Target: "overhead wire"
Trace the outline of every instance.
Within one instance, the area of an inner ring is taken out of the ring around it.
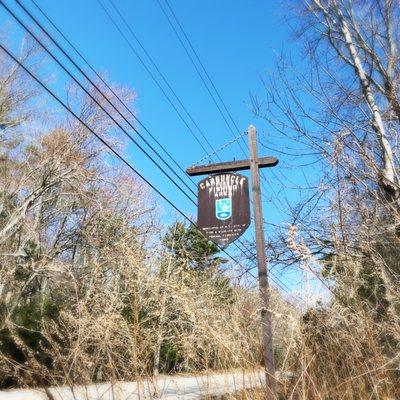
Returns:
[[[68,73],[71,78],[75,80],[80,86],[84,91],[86,89],[80,85],[80,83],[76,81],[74,77],[66,70],[64,66],[60,64],[60,63],[47,49],[46,51],[50,54],[55,61],[64,69],[64,71]],[[24,24],[23,25],[10,10],[7,8],[1,0],[2,5],[14,16],[21,25],[22,26],[29,32],[29,31]],[[81,73],[85,75],[83,71],[76,66],[76,65],[70,57],[61,49],[60,49],[70,60],[78,69]],[[112,117],[111,115],[104,110],[104,108],[102,108],[100,104],[99,105],[95,99],[92,100],[96,101],[97,105],[103,109],[112,120],[116,123],[117,123]],[[43,44],[30,32],[33,36],[42,46],[43,48]],[[55,44],[59,47],[57,43],[55,43],[53,39],[50,37],[48,33],[46,33]],[[193,224],[194,223],[190,220],[191,219],[185,218],[189,220],[189,222]],[[20,2],[17,0],[15,1],[21,6]],[[93,82],[89,80],[92,84],[92,85],[96,86]],[[230,258],[232,258],[229,254],[224,251],[225,253],[229,255]],[[86,93],[89,95],[90,95],[87,91]],[[243,251],[243,250],[239,248],[239,250]],[[35,18],[33,17],[31,16],[31,18]],[[159,193],[156,189],[157,193]],[[40,25],[41,24],[37,25],[40,26]],[[280,286],[279,283],[278,286]],[[25,9],[24,6],[23,8]],[[45,46],[44,48],[46,49]],[[154,188],[153,185],[152,187]],[[195,204],[193,201],[192,202]],[[140,174],[139,176],[141,176]],[[42,29],[43,31],[43,28]]]
[[[174,25],[171,19],[161,3],[161,0],[156,0],[159,6],[187,55],[196,71],[203,84],[213,101],[231,134],[235,137],[236,135],[211,90],[199,69],[196,63]],[[210,82],[212,87],[223,106],[237,133],[241,132],[233,117],[211,77],[204,65],[186,32],[175,13],[169,2],[165,0],[166,4],[184,37],[207,78]],[[243,148],[239,142],[238,144],[245,157],[247,157],[246,151]],[[264,188],[264,183],[262,180],[261,184]],[[260,175],[263,175],[262,170]],[[262,194],[264,198],[266,195]]]
[[[182,173],[186,176],[186,172],[176,161],[170,153],[159,141],[134,113],[131,109],[120,97],[101,75],[97,71],[87,59],[79,50],[58,27],[43,9],[39,5],[35,0],[30,0],[48,22],[66,42],[75,52],[85,64],[94,74],[107,88],[124,108],[146,132],[151,138],[162,150],[166,155]]]
[[[17,64],[43,89],[67,111],[82,125],[91,133],[113,154],[124,164],[145,182],[149,186],[177,212],[186,220],[197,229],[197,225],[165,195],[155,186],[115,149],[103,138],[78,116],[80,115],[75,112],[61,99],[44,83],[23,64],[13,53],[0,43],[0,49],[3,51]],[[237,264],[240,265],[225,249],[220,248],[220,250],[226,254],[229,258]]]
[[[16,15],[12,10],[7,7],[2,0],[0,0],[0,3],[29,34],[38,42],[41,46],[52,58],[81,88],[87,95],[91,97],[94,102],[106,113],[108,117],[112,119],[115,124],[120,127],[120,129],[126,133],[131,140],[135,140],[125,130],[98,102],[82,85],[66,68],[36,36]],[[178,185],[169,177],[169,178],[191,202],[195,205],[198,204],[190,198],[182,188]],[[68,58],[72,62],[76,65],[72,59],[68,55],[54,40],[52,40],[57,46]],[[50,93],[51,93],[56,100],[61,101],[51,92],[50,92],[46,86],[40,85],[44,88]],[[164,173],[168,178],[168,176],[158,164],[153,160],[153,161]],[[42,29],[47,35],[51,39],[51,37],[43,27]],[[87,75],[77,66],[82,74],[85,76]],[[10,53],[2,46],[2,47],[10,56]],[[185,218],[193,224],[193,222],[187,217]],[[90,80],[89,80],[93,86],[97,86]],[[137,144],[142,151],[144,151],[142,147]],[[35,18],[29,13],[29,14],[33,20]],[[21,6],[20,2],[16,0],[15,1]],[[146,156],[150,157],[147,152],[145,152]],[[223,251],[227,254],[231,257],[224,249]],[[26,11],[25,7],[21,7]],[[116,152],[114,153],[120,158]],[[173,204],[168,201],[171,206]],[[65,106],[62,102],[59,103]],[[35,77],[31,74],[30,74],[33,78]],[[155,189],[159,194],[161,193]],[[182,216],[183,214],[181,211],[180,213]],[[165,196],[162,197],[166,200]],[[39,80],[38,83],[42,83]],[[146,183],[150,183],[147,180]],[[75,116],[77,114],[72,114]],[[41,26],[40,24],[37,26]],[[139,176],[143,176],[139,174]]]
[[[177,96],[174,90],[149,53],[145,48],[134,32],[131,26],[127,22],[113,1],[109,0],[111,4],[116,11],[122,21],[132,35],[139,44],[139,45],[145,53],[148,58],[159,74],[178,100],[180,104],[184,109],[199,130],[198,124],[194,121],[193,117],[188,113],[187,108],[183,105],[181,101]],[[168,97],[161,85],[158,81],[156,77],[151,72],[144,61],[140,56],[129,39],[127,37],[114,19],[104,5],[101,0],[97,0],[99,4],[110,20],[114,26],[118,31],[127,43],[135,55],[139,60],[151,77],[156,83],[164,95]],[[207,141],[209,145],[213,150],[212,154],[217,156],[218,160],[220,158],[216,151],[211,144]],[[244,243],[239,239],[238,242],[245,247],[246,247]],[[182,120],[182,117],[178,111],[178,114]],[[196,136],[192,130],[191,134]],[[170,99],[168,98],[170,103],[172,104]],[[200,133],[204,136],[201,130]],[[237,248],[238,246],[236,243],[235,245]],[[177,111],[176,107],[173,108]],[[236,140],[235,134],[234,139]]]
[[[100,0],[98,2],[114,26],[116,28],[127,44],[128,46],[138,59],[147,72],[163,94],[167,100],[191,134],[203,150],[203,151],[208,152],[204,146],[199,139],[195,134],[193,130],[182,115],[181,113],[170,98],[151,70],[148,67],[140,55],[122,30]]]
[[[50,39],[78,70],[106,100],[130,126],[145,142],[158,156],[177,177],[175,172],[171,168],[165,161],[143,137],[134,126],[131,125],[115,106],[86,74],[74,61],[50,34],[24,6],[19,0],[15,0],[20,6]],[[124,130],[115,120],[81,84],[60,62],[38,38],[20,21],[16,15],[12,13],[10,9],[3,4],[3,5],[16,19],[24,29],[28,31],[31,35],[45,50],[81,88],[81,89],[85,91],[99,107],[103,109],[107,114],[130,139],[149,157],[149,156],[137,142],[133,139],[129,133]],[[169,178],[188,199],[195,205],[197,205],[170,177]],[[191,192],[196,197],[196,193],[183,182],[181,178],[178,177]],[[240,243],[244,246],[246,245],[239,240]],[[240,250],[239,246],[236,244],[234,245]],[[152,161],[157,165],[158,165],[153,159]],[[164,170],[163,172],[168,177]]]
[[[62,100],[44,83],[23,64],[15,55],[2,44],[0,42],[0,48],[21,68],[43,89],[67,111],[82,125],[91,133],[109,150],[123,163],[137,175],[159,195],[177,212],[192,224],[194,223],[170,200],[160,191],[142,174],[103,138],[95,131],[75,112]]]
[[[70,72],[57,58],[27,26],[6,6],[2,0],[0,0],[0,3],[14,18],[40,45],[52,58],[79,86],[107,115],[138,147],[163,173],[196,207],[197,204],[165,171],[143,148],[115,119],[91,94]],[[47,31],[21,3],[19,0],[15,0],[41,29],[73,64],[80,72],[97,90],[120,115],[131,127],[133,129],[142,137],[135,127],[132,126],[119,111],[109,100],[96,85],[63,49],[51,36]],[[157,153],[164,163],[174,172],[161,156]],[[196,193],[186,185],[193,195],[197,197]],[[241,251],[240,247],[235,243],[234,245]],[[147,141],[145,142],[150,146]]]
[[[212,88],[216,94],[238,134],[240,130],[227,106],[215,84],[198,54],[183,26],[179,20],[176,14],[168,1],[169,0],[164,0],[178,27],[193,53],[196,59],[210,83]],[[234,137],[236,135],[220,107],[208,84],[206,82],[196,63],[174,25],[171,19],[161,3],[161,0],[156,0],[159,6],[175,34],[185,51],[207,91],[209,94],[231,133]],[[264,189],[266,180],[263,171],[260,172],[264,179],[261,184]],[[239,143],[239,146],[245,156],[248,156],[243,148]],[[266,195],[262,193],[262,197],[266,198]],[[244,143],[246,144],[243,138]]]
[[[183,35],[208,80],[210,81],[211,85],[230,119],[237,132],[241,132],[233,117],[211,77],[200,58],[196,50],[182,25],[176,15],[168,0],[164,0],[176,23]],[[156,0],[159,6],[175,34],[185,51],[207,91],[210,95],[213,101],[231,133],[235,138],[235,134],[232,129],[211,91],[194,60],[171,20],[161,3],[161,0]],[[312,272],[317,278],[329,291],[333,293],[331,289],[314,270]],[[260,171],[264,179],[261,184],[264,188],[264,182],[268,182],[261,170]],[[246,155],[244,149],[240,146],[242,152]],[[262,197],[265,197],[264,193]]]
[[[75,112],[62,100],[44,83],[23,64],[13,53],[0,43],[0,49],[3,51],[39,85],[43,89],[67,111],[82,125],[91,133],[113,154],[124,164],[138,176],[162,198],[176,211],[186,220],[197,229],[197,225],[167,197],[142,174],[123,156],[111,145],[95,131]],[[239,265],[241,264],[224,249],[220,248],[220,250],[226,254],[232,261]]]
[[[182,193],[195,205],[198,205],[157,162],[138,142],[99,102],[83,85],[64,65],[32,31],[2,0],[0,0],[0,3],[7,11],[34,39],[46,52],[68,75],[114,123],[152,162],[174,185]],[[107,102],[142,139],[155,153],[159,158],[171,171],[192,193],[195,197],[196,194],[171,167],[164,159],[148,142],[141,134],[119,110],[87,75],[75,62],[68,54],[37,20],[24,6],[19,0],[14,0],[18,4],[46,35],[69,60]]]
[[[238,132],[240,131],[233,117],[215,84],[213,80],[204,65],[196,50],[182,25],[177,17],[177,16],[170,4],[168,0],[165,0],[165,2],[172,15],[184,37],[189,45],[195,57],[202,69],[205,75],[209,81],[216,94],[228,116],[230,120]],[[245,153],[244,149],[240,146],[243,152]],[[159,4],[160,4],[160,0],[157,0]]]
[[[139,148],[146,156],[150,158],[153,162],[168,178],[192,203],[197,206],[197,204],[159,165],[135,140],[99,103],[87,90],[66,68],[30,29],[1,1],[0,2],[3,6],[14,18],[41,46],[52,58],[80,87],[111,119]],[[149,146],[155,151],[136,129],[119,111],[112,102],[110,102],[108,98],[75,62],[49,33],[26,8],[19,0],[15,0],[19,5],[39,27],[46,35],[79,71],[119,114],[130,126],[145,142]],[[176,174],[160,155],[156,153],[161,160],[175,173]],[[195,192],[185,184],[194,196],[198,197]],[[241,250],[239,246],[235,243],[236,247]]]
[[[183,103],[178,95],[156,63],[153,58],[144,46],[132,28],[113,0],[108,0],[111,5],[122,21],[125,26],[131,34],[149,60],[152,65],[160,76],[182,108],[204,140],[208,145],[211,149],[213,147],[209,141],[207,137],[189,112],[187,108]],[[101,0],[97,1],[101,4]]]
[[[236,130],[240,135],[237,137],[233,131],[225,116],[208,86],[189,52],[163,7],[160,0],[157,1],[162,11],[186,53],[213,101],[233,136],[235,142],[239,137],[244,140],[243,135],[240,134],[240,130],[233,117],[211,77],[200,58],[196,50],[192,44],[182,25],[178,19],[168,0],[164,0],[167,6],[189,45],[206,76],[210,82],[212,87],[213,88]],[[330,291],[334,294],[331,289],[322,279],[319,275],[312,270],[313,273],[322,284]],[[272,281],[274,278],[284,284],[272,271],[269,271]],[[247,155],[243,148],[239,143],[240,148],[246,157]],[[109,0],[113,5],[115,7],[113,0]],[[240,240],[238,241],[248,250]],[[264,181],[267,181],[264,175]],[[264,186],[264,182],[260,183]],[[263,175],[262,171],[259,172]],[[123,18],[121,14],[118,12],[121,16]]]
[[[181,106],[202,135],[204,138],[204,135],[193,118],[188,112],[186,108],[176,94],[176,93],[149,53],[138,38],[132,28],[118,8],[115,4],[113,0],[108,0],[124,24],[146,55],[167,86],[172,92],[174,96],[178,101]],[[100,0],[98,2],[113,24],[128,43],[133,50],[133,46],[122,32],[115,21]],[[215,155],[220,159],[218,155],[217,155],[218,151],[224,148],[228,145],[243,137],[243,135],[235,136],[231,129],[234,139],[221,147],[220,149],[216,150],[213,149],[213,153],[205,157],[210,158]],[[237,130],[238,128],[219,93],[218,96],[222,102]],[[247,251],[250,251],[245,244],[239,238],[238,241]],[[138,55],[136,51],[133,52],[139,59],[143,65],[143,60]],[[233,243],[239,250],[243,252],[243,249],[240,248],[237,243]],[[213,99],[215,104],[219,108],[218,104],[214,97]],[[210,147],[213,148],[211,144],[207,141]],[[220,108],[219,110],[222,116],[223,114]],[[225,121],[229,127],[229,124],[225,118]],[[212,83],[215,90],[217,90],[214,84]],[[211,91],[209,91],[210,95],[213,97]],[[187,51],[187,53],[190,58],[190,54]],[[246,154],[242,147],[242,151]],[[254,257],[254,253],[250,256]],[[279,277],[275,279],[279,281]],[[202,75],[197,71],[200,76]],[[162,8],[161,4],[159,3],[161,8]],[[145,70],[148,70],[147,66]],[[209,75],[207,74],[210,80]],[[276,282],[277,285],[280,285]]]
[[[231,127],[221,108],[212,92],[210,88],[200,71],[197,65],[175,27],[166,11],[162,5],[160,0],[156,0],[159,6],[179,41],[183,48],[186,54],[190,60],[196,71],[203,84],[210,96],[218,110],[221,116],[225,122],[228,127],[230,132],[235,136],[237,136],[233,132]],[[240,146],[243,152],[246,154],[244,149]]]

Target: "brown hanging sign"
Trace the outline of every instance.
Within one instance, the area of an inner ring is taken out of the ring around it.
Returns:
[[[209,239],[215,243],[224,247],[231,243],[242,235],[250,225],[250,217],[249,196],[248,181],[247,177],[233,173],[226,173],[209,176],[198,183],[198,220],[197,225],[201,232]]]

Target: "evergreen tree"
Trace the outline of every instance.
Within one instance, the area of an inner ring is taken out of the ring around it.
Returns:
[[[228,261],[224,258],[219,256],[218,254],[220,250],[217,245],[205,238],[201,233],[194,225],[186,226],[181,222],[176,222],[170,227],[163,239],[163,243],[168,250],[178,259],[180,259],[188,268],[196,270],[206,270],[212,268],[217,268]]]

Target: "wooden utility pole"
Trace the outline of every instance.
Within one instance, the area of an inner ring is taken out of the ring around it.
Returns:
[[[258,155],[256,131],[255,127],[251,125],[248,129],[248,136],[250,152],[250,165],[252,180],[252,187],[256,244],[258,271],[259,286],[262,303],[261,316],[264,359],[266,374],[267,390],[269,391],[267,399],[276,399],[275,363],[274,359],[272,329],[272,321],[270,307],[270,297],[267,267],[265,244],[260,183],[259,162]]]
[[[276,400],[275,364],[274,359],[270,304],[270,297],[267,268],[263,222],[259,169],[277,165],[278,161],[275,157],[266,157],[258,158],[256,130],[254,126],[250,125],[248,129],[248,134],[250,153],[250,159],[231,162],[218,163],[191,167],[187,168],[186,172],[191,176],[195,176],[209,174],[221,174],[243,170],[250,170],[252,179],[253,209],[255,228],[258,272],[260,293],[262,304],[261,315],[263,346],[263,355],[265,366],[267,391],[265,400]]]

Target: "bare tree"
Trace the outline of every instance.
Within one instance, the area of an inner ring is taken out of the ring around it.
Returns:
[[[307,10],[312,18],[312,22],[320,37],[327,41],[340,60],[352,69],[361,90],[362,98],[371,117],[371,126],[376,137],[377,145],[377,152],[380,162],[379,181],[380,185],[390,199],[398,200],[399,194],[399,180],[397,171],[398,165],[392,150],[395,145],[389,132],[389,127],[385,126],[384,120],[396,120],[397,126],[400,121],[400,111],[398,95],[399,70],[398,33],[394,31],[393,24],[399,17],[396,1],[388,0],[374,2],[350,1],[324,1],[314,0],[307,3]]]
[[[268,123],[268,133],[262,140],[262,145],[281,154],[281,175],[272,172],[275,185],[281,186],[276,195],[277,206],[288,218],[276,227],[269,244],[272,264],[276,267],[306,268],[317,283],[326,289],[330,299],[306,313],[302,322],[303,332],[299,368],[304,372],[297,382],[305,398],[342,398],[356,396],[352,386],[358,378],[352,374],[354,354],[363,354],[361,363],[366,366],[379,362],[381,374],[376,374],[367,366],[364,382],[358,382],[363,394],[356,394],[361,398],[368,393],[377,400],[386,394],[397,395],[398,375],[390,371],[397,366],[399,354],[397,347],[400,339],[398,306],[400,299],[398,284],[400,279],[399,258],[399,156],[400,122],[398,113],[399,53],[400,36],[394,27],[400,22],[399,4],[395,1],[311,0],[297,3],[295,40],[304,45],[305,58],[294,61],[284,55],[278,61],[277,70],[263,81],[267,99],[252,98],[255,114]],[[296,179],[303,168],[304,176],[299,183]],[[289,196],[295,189],[299,201]],[[361,326],[368,330],[368,337],[362,334]],[[347,390],[335,392],[335,385]],[[367,345],[371,352],[362,352]],[[295,179],[290,173],[296,168]]]

